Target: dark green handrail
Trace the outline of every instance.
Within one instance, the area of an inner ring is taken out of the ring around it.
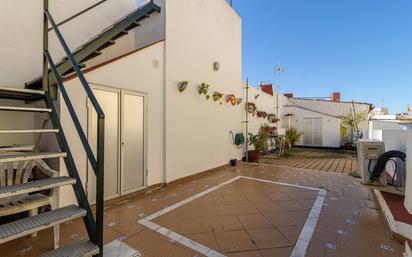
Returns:
[[[63,146],[68,153],[66,164],[71,171],[72,175],[76,178],[78,186],[75,187],[77,200],[81,206],[86,207],[88,214],[85,220],[90,239],[100,248],[99,256],[103,256],[103,227],[104,205],[104,137],[105,115],[82,72],[74,56],[70,50],[53,18],[48,9],[48,0],[44,0],[44,18],[43,31],[44,35],[43,42],[43,89],[48,92],[46,95],[50,96],[50,88],[48,74],[48,66],[50,65],[52,71],[56,79],[57,84],[67,108],[81,140],[89,161],[96,176],[96,220],[94,223],[93,215],[76,168],[69,148],[62,130],[61,129],[60,141],[66,142]],[[95,157],[75,111],[68,95],[65,89],[60,75],[57,71],[55,64],[52,59],[48,50],[48,23],[50,23],[62,47],[66,54],[97,114],[97,149]],[[54,107],[54,105],[49,98],[48,104]],[[61,126],[60,121],[55,121],[55,125]],[[55,112],[53,116],[57,116]]]

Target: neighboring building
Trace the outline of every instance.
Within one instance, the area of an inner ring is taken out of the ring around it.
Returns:
[[[369,121],[370,125],[368,133],[364,136],[365,138],[383,140],[383,132],[386,131],[411,130],[412,130],[412,116],[408,114],[401,114],[395,115],[389,114],[389,108],[377,108],[371,112]]]
[[[368,118],[370,112],[373,108],[372,104],[359,102],[349,102],[341,101],[340,93],[334,91],[330,98],[297,98],[291,93],[286,93],[285,97],[289,99],[287,103],[284,107],[283,113],[285,114],[284,119],[288,127],[293,127],[304,133],[302,139],[297,145],[309,146],[332,147],[336,148],[341,146],[341,137],[340,132],[341,116],[350,114],[354,108],[356,113],[364,113],[365,117],[365,120],[359,124],[359,131],[366,131],[369,129]]]

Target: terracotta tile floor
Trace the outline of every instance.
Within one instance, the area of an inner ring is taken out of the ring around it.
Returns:
[[[357,159],[352,157],[340,158],[333,158],[311,159],[294,159],[293,157],[285,159],[286,158],[273,158],[269,156],[263,157],[260,161],[260,163],[286,167],[299,168],[309,170],[322,171],[326,172],[345,173],[357,172],[358,168]]]
[[[361,257],[402,256],[404,248],[402,243],[391,239],[383,214],[376,203],[371,190],[361,185],[357,179],[341,173],[324,173],[264,165],[241,164],[236,168],[226,168],[209,175],[165,189],[156,191],[143,197],[137,197],[112,206],[107,206],[105,216],[105,243],[118,239],[140,252],[143,256],[158,257],[199,257],[203,255],[139,224],[139,220],[239,175],[292,184],[298,184],[310,187],[326,189],[327,193],[306,257]],[[275,257],[290,256],[314,201],[316,192],[294,187],[270,184],[257,181],[240,179],[157,218],[152,221],[230,257]],[[41,233],[35,238],[25,238],[0,245],[0,257],[34,257],[52,248],[52,234],[49,230]],[[82,220],[62,225],[61,245],[86,236]]]

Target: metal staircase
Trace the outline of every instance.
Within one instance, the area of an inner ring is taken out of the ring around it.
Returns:
[[[103,133],[104,123],[104,115],[96,102],[96,106],[99,111],[99,118],[101,126],[98,133],[100,143],[96,158],[87,156],[95,161],[94,166],[97,171],[97,190],[96,221],[90,207],[69,147],[59,120],[57,112],[49,92],[45,91],[0,87],[0,99],[9,99],[19,102],[25,103],[25,107],[0,106],[0,111],[14,112],[45,113],[51,118],[54,129],[16,129],[0,130],[0,134],[11,134],[31,133],[35,134],[48,133],[55,134],[60,146],[60,152],[34,152],[28,151],[23,147],[14,147],[0,150],[0,167],[3,167],[23,163],[30,161],[60,158],[65,161],[69,176],[64,176],[30,181],[26,183],[0,186],[0,200],[17,198],[22,195],[28,195],[30,200],[36,201],[42,201],[40,194],[34,194],[42,191],[71,185],[74,189],[78,204],[56,209],[1,225],[0,226],[0,244],[5,243],[78,218],[83,218],[88,232],[89,240],[78,241],[42,255],[49,257],[65,257],[102,256],[103,238],[103,156],[104,137]],[[45,107],[38,107],[40,100],[44,102]],[[36,107],[30,105],[35,99]],[[11,210],[10,214],[14,213],[11,205]],[[46,49],[44,54],[48,54]]]
[[[48,159],[60,159],[64,161],[68,172],[68,176],[54,177],[13,184],[0,184],[0,201],[6,199],[17,199],[24,194],[40,206],[44,201],[41,194],[36,194],[42,191],[72,185],[78,206],[73,205],[55,209],[8,223],[0,225],[0,244],[38,232],[75,219],[82,218],[86,227],[89,239],[77,241],[69,245],[65,245],[50,252],[43,254],[42,257],[80,257],[103,256],[103,225],[104,203],[104,136],[105,116],[81,70],[85,66],[80,63],[101,55],[101,50],[114,44],[116,39],[127,34],[129,30],[140,26],[139,22],[155,12],[160,12],[160,8],[152,1],[121,19],[76,50],[72,53],[58,27],[63,23],[56,24],[49,10],[49,0],[43,0],[44,7],[43,32],[43,76],[25,84],[27,88],[16,88],[0,87],[0,99],[12,100],[17,106],[0,106],[0,112],[21,112],[48,115],[52,124],[52,128],[16,129],[0,129],[0,134],[14,135],[25,134],[41,135],[46,133],[55,135],[61,151],[52,153],[46,152],[37,152],[35,146],[14,146],[6,148],[0,147],[0,168],[6,167],[7,172],[0,172],[0,176],[10,176],[10,169],[17,170],[16,166],[26,165],[28,161],[40,161]],[[60,103],[65,104],[86,153],[89,162],[96,177],[96,203],[94,215],[90,206],[60,120],[58,112],[53,100],[58,91],[61,95]],[[76,74],[97,114],[97,146],[96,155],[94,154],[63,84],[62,77],[71,73]],[[65,58],[56,65],[48,51],[49,37],[48,32],[53,30],[66,54]],[[13,207],[13,200],[10,204],[10,214],[15,213]],[[77,14],[66,21],[81,15]],[[43,102],[44,107],[38,107]],[[95,5],[102,4],[105,0]]]
[[[120,19],[110,26],[101,31],[98,35],[92,38],[73,52],[74,57],[79,64],[79,68],[84,68],[87,66],[83,63],[102,54],[102,50],[115,44],[116,40],[128,34],[129,31],[137,27],[141,26],[139,22],[149,17],[154,12],[160,13],[162,7],[160,7],[151,1],[150,2],[132,12],[126,16]],[[69,75],[75,72],[73,67],[69,58],[65,57],[56,64],[57,72],[63,76]],[[26,83],[26,88],[31,89],[42,89],[42,76],[32,81]],[[50,69],[49,74],[49,80],[51,85],[55,85],[56,81]]]

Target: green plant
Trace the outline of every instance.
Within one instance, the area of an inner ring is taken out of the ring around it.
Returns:
[[[267,115],[267,120],[271,123],[277,123],[279,120],[275,114],[272,113]]]
[[[268,114],[264,111],[257,111],[257,117],[266,119],[267,115]]]
[[[178,88],[178,89],[180,93],[184,92],[187,88],[189,83],[189,81],[181,81],[180,83],[179,81]]]
[[[354,114],[352,112],[346,115],[343,115],[339,117],[341,120],[343,125],[347,127],[352,129],[353,132],[359,132],[359,125],[361,122],[366,120],[366,114],[361,112],[362,113],[358,113]]]
[[[340,125],[340,136],[342,141],[344,141],[347,137],[349,134],[349,127],[342,123]]]
[[[213,94],[213,100],[216,101],[217,101],[221,100],[224,95],[223,93],[217,92],[215,91]]]
[[[202,83],[199,87],[198,93],[202,95],[205,95],[206,99],[209,99],[210,97],[210,95],[208,95],[208,90],[209,92],[210,85],[204,82],[202,82]]]
[[[269,137],[265,126],[262,126],[257,134],[248,133],[248,138],[249,145],[253,146],[256,151],[264,152],[268,150],[269,146],[268,145],[268,141]]]
[[[303,131],[297,131],[297,129],[293,128],[289,128],[291,129],[286,130],[286,143],[290,146],[288,147],[292,147],[296,142],[300,140],[303,134]]]
[[[254,115],[254,114],[257,110],[257,108],[255,104],[250,102],[248,102],[245,104],[246,108],[246,109],[248,112],[249,113],[253,115]]]

